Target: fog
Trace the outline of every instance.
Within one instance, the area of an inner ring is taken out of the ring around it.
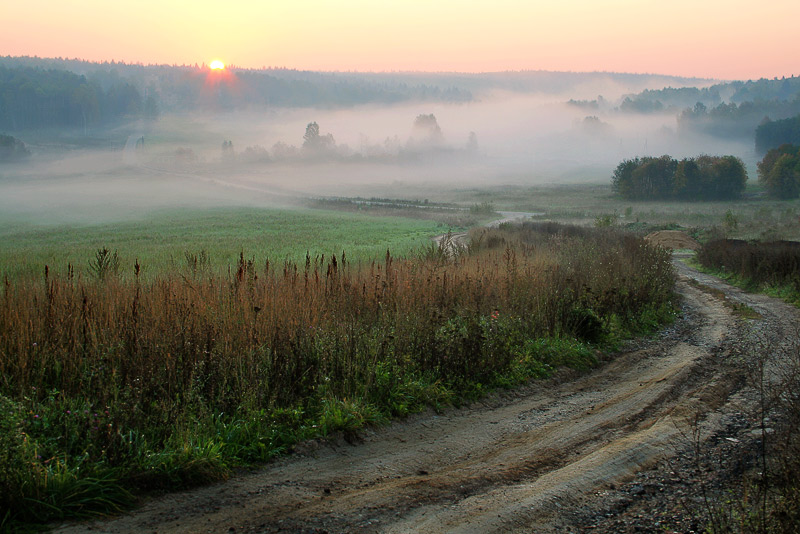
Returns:
[[[93,222],[144,217],[154,210],[182,207],[203,207],[236,205],[275,206],[295,205],[304,197],[337,196],[395,196],[415,198],[425,191],[483,187],[587,182],[608,183],[615,166],[626,157],[669,155],[678,158],[707,154],[733,154],[744,159],[752,173],[755,160],[752,143],[679,133],[675,112],[644,114],[625,113],[612,106],[589,110],[567,103],[568,99],[612,91],[607,87],[586,87],[569,94],[532,95],[503,91],[487,92],[469,103],[406,103],[399,105],[371,105],[342,109],[283,109],[164,115],[158,121],[133,123],[109,133],[115,141],[103,149],[82,148],[66,143],[32,141],[21,135],[33,154],[27,162],[0,166],[0,222],[20,221],[46,223]],[[441,135],[434,140],[414,130],[417,117],[433,114]],[[303,147],[306,127],[314,121],[319,127],[320,140],[328,139],[318,151]]]

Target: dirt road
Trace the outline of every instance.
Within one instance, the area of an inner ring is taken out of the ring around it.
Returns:
[[[731,367],[751,329],[759,329],[778,340],[793,334],[800,317],[795,309],[768,297],[745,294],[676,262],[680,273],[677,289],[684,298],[682,318],[655,339],[636,342],[589,374],[536,383],[516,392],[499,394],[481,403],[440,414],[423,414],[365,434],[359,443],[310,444],[259,471],[241,474],[226,482],[153,500],[134,512],[111,521],[67,526],[58,532],[209,532],[347,532],[424,533],[547,532],[582,531],[606,503],[606,492],[621,486],[679,452],[689,421],[699,414],[706,435],[713,435],[736,410],[741,382],[732,378]],[[719,298],[689,283],[691,277],[724,291],[728,300],[745,303],[764,317],[745,325]]]

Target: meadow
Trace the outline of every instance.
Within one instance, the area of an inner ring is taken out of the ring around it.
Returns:
[[[41,268],[38,276],[5,277],[0,302],[0,492],[5,525],[105,513],[127,507],[142,492],[185,487],[226,477],[234,467],[263,462],[288,450],[297,441],[338,432],[351,433],[366,424],[377,424],[412,412],[475,398],[494,388],[516,385],[564,366],[586,371],[597,363],[600,349],[613,347],[621,338],[652,329],[671,317],[674,277],[669,254],[631,235],[614,230],[527,223],[521,227],[473,231],[470,247],[430,245],[404,257],[387,252],[368,261],[353,261],[350,254],[308,255],[302,260],[251,260],[242,253],[230,270],[155,269],[149,278],[141,259],[130,273],[95,272],[95,276]]]
[[[592,183],[568,184],[512,185],[440,189],[433,187],[410,188],[405,194],[438,201],[468,205],[490,203],[500,210],[532,212],[537,214],[533,220],[552,220],[566,223],[593,226],[601,219],[636,232],[646,232],[658,229],[684,229],[702,241],[722,237],[752,240],[773,240],[777,239],[800,240],[800,200],[775,200],[767,197],[764,189],[756,181],[753,172],[742,200],[695,202],[659,201],[629,201],[615,195],[610,184],[610,170],[607,176],[596,170],[590,176]],[[378,194],[392,190],[376,188],[373,193]]]
[[[436,222],[396,217],[371,217],[366,215],[322,210],[242,207],[188,208],[154,211],[147,219],[89,224],[35,224],[31,222],[6,223],[0,229],[0,277],[39,276],[46,265],[54,272],[65,272],[70,264],[77,275],[91,275],[90,265],[99,249],[105,248],[118,254],[119,263],[118,274],[131,278],[136,260],[142,265],[141,277],[167,272],[199,267],[217,275],[235,265],[242,252],[248,259],[301,262],[307,253],[312,257],[339,254],[345,249],[352,260],[366,260],[382,255],[389,249],[402,256],[427,245],[432,237],[449,229]]]

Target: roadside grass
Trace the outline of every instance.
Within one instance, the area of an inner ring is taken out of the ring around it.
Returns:
[[[312,257],[338,255],[345,249],[352,260],[364,260],[385,254],[387,248],[404,255],[426,245],[431,237],[448,229],[434,222],[396,217],[373,217],[366,215],[307,209],[228,208],[172,209],[155,212],[146,220],[87,225],[55,225],[9,224],[0,228],[0,277],[40,276],[45,264],[54,272],[66,272],[70,264],[77,275],[89,275],[89,260],[94,258],[97,251],[104,248],[118,253],[120,274],[131,278],[137,258],[146,277],[168,272],[202,269],[209,274],[219,275],[230,267],[235,267],[241,252],[261,262],[268,258],[276,261],[303,262],[307,252]]]
[[[151,278],[110,275],[101,278],[46,271],[39,278],[6,276],[0,295],[0,466],[0,520],[8,528],[116,511],[129,505],[137,494],[192,486],[227,476],[234,467],[263,463],[290,450],[298,441],[354,431],[423,409],[468,401],[499,387],[512,387],[529,379],[550,376],[559,366],[585,370],[597,364],[598,351],[615,345],[624,336],[648,330],[671,318],[674,277],[669,255],[635,237],[612,230],[531,224],[492,230],[462,251],[397,258],[387,253],[381,259],[356,263],[342,256],[310,257],[302,261],[253,262],[241,254],[233,269],[216,274],[163,270]]]
[[[750,243],[738,240],[728,240],[722,239],[708,242],[698,252],[693,261],[698,269],[723,279],[731,284],[751,292],[761,292],[781,299],[796,306],[800,306],[800,242],[754,242]]]
[[[795,532],[800,521],[800,425],[800,343],[796,331],[786,333],[788,339],[771,343],[767,337],[754,333],[748,357],[743,362],[749,388],[756,395],[757,403],[747,414],[751,420],[759,422],[757,450],[745,451],[736,461],[742,467],[740,476],[726,485],[725,494],[706,499],[704,515],[707,519],[706,531],[715,534],[740,533],[772,533]],[[747,243],[743,241],[717,240],[705,244],[694,260],[696,267],[748,291],[761,292],[778,297],[795,306],[800,306],[800,244],[788,242]],[[734,312],[747,318],[757,318],[757,313],[745,306],[734,306]],[[697,284],[700,288],[728,303],[723,292]],[[703,451],[698,448],[696,454],[701,465],[704,461]]]

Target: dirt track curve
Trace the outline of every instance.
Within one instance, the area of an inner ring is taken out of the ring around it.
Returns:
[[[313,443],[302,446],[296,453],[255,472],[243,473],[226,482],[153,500],[130,514],[113,520],[65,526],[58,532],[267,532],[347,532],[424,533],[549,532],[581,531],[604,490],[617,487],[674,454],[687,429],[687,421],[699,414],[709,435],[723,425],[742,383],[731,379],[726,362],[740,351],[750,330],[760,330],[778,340],[795,334],[800,317],[797,310],[769,297],[744,293],[676,262],[680,277],[676,288],[683,297],[682,317],[655,339],[636,342],[591,373],[532,384],[516,392],[498,394],[481,403],[437,415],[427,413],[363,434],[358,442]],[[725,292],[728,300],[745,303],[763,316],[746,326],[719,299],[689,283],[691,277]]]

